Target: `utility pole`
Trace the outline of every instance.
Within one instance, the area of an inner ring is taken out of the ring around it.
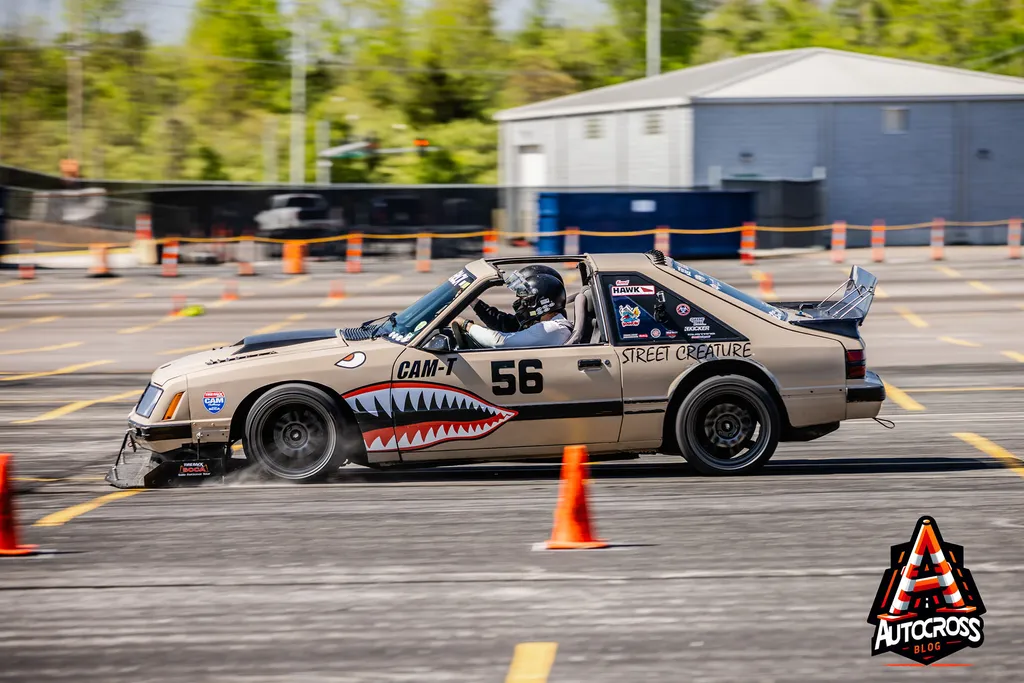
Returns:
[[[331,170],[332,164],[330,159],[321,159],[318,154],[330,147],[330,125],[329,121],[321,119],[316,122],[315,137],[315,145],[317,153],[316,166],[316,181],[318,185],[326,185],[330,184]]]
[[[305,145],[306,123],[306,51],[304,18],[302,14],[300,0],[294,0],[293,5],[292,45],[291,106],[290,184],[300,185],[305,183]]]
[[[647,0],[646,9],[646,76],[650,77],[660,74],[661,68],[661,47],[660,43],[661,33],[661,0]]]
[[[82,160],[83,96],[83,81],[81,51],[81,0],[68,0],[69,10],[69,39],[67,60],[67,121],[68,155],[81,166]]]
[[[271,115],[266,118],[265,122],[263,146],[264,150],[264,182],[268,184],[274,184],[279,181],[277,163],[278,159],[277,140],[277,121],[276,117]]]

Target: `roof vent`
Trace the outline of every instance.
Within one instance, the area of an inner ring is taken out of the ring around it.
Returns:
[[[667,262],[665,254],[659,250],[653,249],[644,253],[650,259],[653,264],[658,265],[666,265]]]

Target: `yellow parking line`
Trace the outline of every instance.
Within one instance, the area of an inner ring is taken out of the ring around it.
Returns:
[[[389,275],[383,276],[375,280],[370,283],[370,287],[377,287],[382,286],[396,282],[401,279],[402,279],[402,275],[396,274]]]
[[[20,297],[20,301],[30,301],[44,299],[52,297],[52,294],[48,293],[38,293]]]
[[[64,509],[46,516],[34,523],[34,526],[49,527],[60,526],[73,519],[96,509],[110,502],[125,498],[141,493],[143,490],[123,490],[101,496],[90,501]]]
[[[0,283],[0,288],[18,286],[25,284],[28,281],[22,280],[12,280],[4,283]]]
[[[1024,363],[1024,354],[1014,351],[1003,351],[1001,354],[1013,360],[1019,362]]]
[[[580,274],[578,270],[579,269],[568,272],[563,279],[564,284],[568,285],[573,284],[579,279]]]
[[[118,330],[118,334],[132,334],[148,330],[160,325],[176,319],[178,318],[178,316],[172,315],[168,315],[156,321],[142,325]]]
[[[79,341],[74,342],[69,342],[61,344],[35,348],[0,351],[0,356],[7,355],[14,355],[28,353],[61,350],[76,347],[81,345],[85,342]]]
[[[0,327],[0,332],[5,332],[35,324],[43,324],[55,321],[61,318],[61,316],[49,316],[45,317],[36,318],[12,325],[5,327]]]
[[[320,308],[329,308],[334,307],[342,303],[346,299],[340,298],[327,298],[317,305]]]
[[[951,393],[968,392],[991,391],[1003,392],[1010,391],[1024,391],[1024,386],[987,386],[983,387],[935,387],[911,389],[904,389],[904,393]]]
[[[121,277],[116,277],[114,278],[103,279],[95,282],[77,285],[75,288],[81,290],[91,290],[113,286],[121,283],[125,279]]]
[[[96,404],[114,402],[130,398],[138,398],[140,394],[140,390],[132,390],[123,393],[90,400],[82,400],[69,403],[40,415],[36,417],[13,421],[14,424],[28,424],[52,420],[65,416]]]
[[[143,293],[138,293],[134,295],[133,294],[133,298],[140,299],[153,297],[153,293],[149,292],[141,292]]]
[[[286,327],[292,322],[300,321],[307,317],[304,313],[290,315],[285,321],[284,321],[268,325],[253,332],[254,335],[271,333],[276,332]]]
[[[997,293],[996,289],[980,281],[968,281],[968,284],[972,287],[982,292],[987,293]]]
[[[194,281],[183,283],[175,286],[173,289],[178,290],[183,290],[190,289],[217,282],[220,279],[216,277],[207,277]]]
[[[0,381],[4,382],[31,379],[68,374],[73,373],[84,369],[115,362],[111,360],[99,360],[80,364],[72,365],[50,371],[45,371],[0,377]]]
[[[189,347],[174,349],[160,352],[156,355],[168,356],[166,355],[178,355],[187,353],[211,350],[218,347],[228,346],[229,342],[215,342],[207,344]]]
[[[875,297],[880,299],[884,299],[889,298],[889,294],[879,286],[876,285],[875,290]]]
[[[1022,461],[1012,453],[984,437],[974,433],[953,433],[952,436],[958,438],[986,454],[997,459],[1020,476],[1024,477],[1024,461]]]
[[[34,477],[11,477],[11,480],[21,482],[29,482],[46,483],[50,483],[59,481],[61,480],[56,478]]]
[[[961,346],[975,348],[981,347],[982,344],[975,342],[947,336],[942,336],[937,339],[950,344]]]
[[[905,410],[912,411],[924,411],[925,407],[910,397],[903,391],[887,382],[883,382],[886,392],[886,396],[899,406]]]
[[[275,283],[274,287],[275,286],[282,287],[289,286],[293,286],[306,281],[310,279],[310,275],[298,275],[283,281]]]
[[[92,308],[109,308],[113,306],[115,302],[100,302],[93,304]]]
[[[938,271],[952,278],[961,278],[962,276],[958,271],[954,269],[947,266],[941,265],[937,265],[933,267]]]
[[[904,307],[895,307],[894,310],[913,326],[919,328],[925,328],[929,327],[928,323],[920,317]]]
[[[504,683],[546,683],[555,660],[558,644],[554,642],[528,642],[516,644],[514,654]]]

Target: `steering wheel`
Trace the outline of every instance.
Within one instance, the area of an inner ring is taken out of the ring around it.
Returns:
[[[469,338],[461,324],[456,321],[452,321],[450,324],[450,328],[452,332],[457,349],[466,349],[470,348],[469,343]]]

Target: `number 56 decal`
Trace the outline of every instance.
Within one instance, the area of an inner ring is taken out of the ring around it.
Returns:
[[[514,395],[517,391],[516,362],[512,360],[491,361],[491,376],[493,393],[498,396]],[[542,362],[538,359],[524,359],[518,362],[518,392],[525,394],[534,394],[541,393],[543,389],[543,375],[537,371],[542,369]]]

